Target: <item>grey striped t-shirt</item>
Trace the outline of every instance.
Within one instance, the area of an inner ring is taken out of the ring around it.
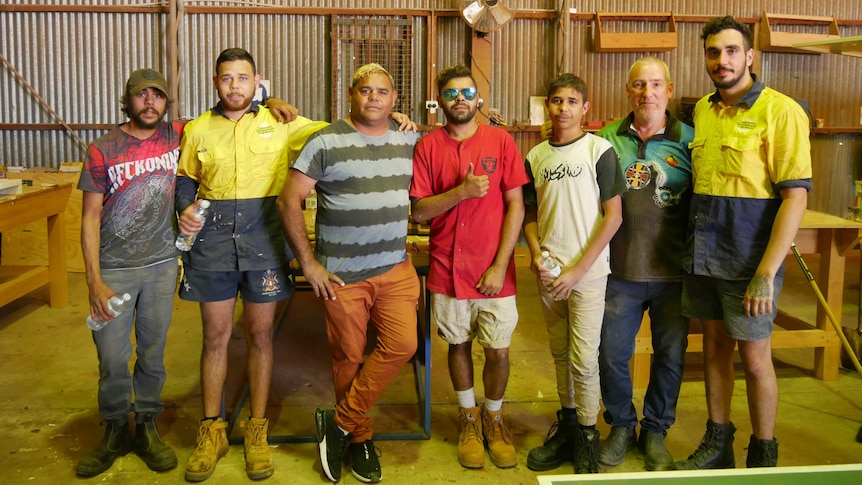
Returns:
[[[412,176],[412,156],[419,134],[399,132],[396,125],[390,119],[390,130],[383,136],[371,137],[360,134],[346,121],[340,120],[311,136],[292,167],[317,181],[316,187],[318,203],[315,232],[316,238],[315,255],[318,261],[348,284],[357,282],[383,273],[406,259],[406,242],[409,201],[409,188]]]

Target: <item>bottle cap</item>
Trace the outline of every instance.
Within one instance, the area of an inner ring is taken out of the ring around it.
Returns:
[[[541,256],[544,258],[548,258],[550,255],[548,251],[542,251]]]
[[[211,204],[209,200],[204,199],[204,200],[201,201],[199,207],[203,208],[204,209],[208,208]]]
[[[130,301],[131,297],[132,296],[128,293],[124,293],[122,296],[122,299],[125,301]]]

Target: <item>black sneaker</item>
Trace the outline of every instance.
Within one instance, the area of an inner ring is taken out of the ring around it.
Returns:
[[[335,409],[317,409],[314,413],[314,417],[322,468],[327,477],[333,482],[338,482],[341,477],[341,465],[343,456],[349,443],[350,433],[346,434],[339,429],[335,422]]]
[[[382,470],[378,459],[379,451],[374,445],[371,439],[361,443],[351,443],[350,447],[352,458],[352,473],[355,478],[365,483],[376,483],[382,481]]]

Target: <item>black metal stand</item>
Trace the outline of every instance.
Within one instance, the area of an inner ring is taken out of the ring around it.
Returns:
[[[373,439],[378,440],[429,440],[431,435],[431,403],[430,398],[431,376],[431,334],[430,293],[426,286],[427,266],[415,266],[420,279],[421,295],[417,308],[417,328],[419,344],[413,359],[413,365],[416,390],[417,392],[421,431],[414,431],[387,433],[375,433]],[[249,396],[249,386],[247,381],[228,421],[227,433],[230,444],[240,444],[244,441],[242,437],[231,438],[231,433]],[[304,443],[317,442],[317,435],[269,435],[268,443]],[[292,295],[278,316],[273,329],[273,340],[278,333],[287,317],[294,295]],[[311,291],[307,288],[299,288],[296,284],[296,277],[302,275],[301,270],[295,270],[292,275],[295,291]],[[225,417],[225,392],[222,396],[221,417]]]

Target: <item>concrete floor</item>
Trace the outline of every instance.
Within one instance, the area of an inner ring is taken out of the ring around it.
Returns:
[[[47,306],[47,287],[0,308],[0,430],[0,480],[4,483],[70,483],[75,481],[75,464],[99,441],[103,432],[96,404],[97,358],[90,334],[84,323],[88,311],[86,283],[82,274],[69,273],[71,305],[57,311]],[[425,441],[378,441],[386,484],[482,483],[535,484],[537,475],[526,467],[527,450],[542,443],[557,408],[553,371],[535,287],[523,256],[518,256],[521,318],[511,351],[511,376],[504,409],[519,453],[519,466],[501,471],[488,462],[484,470],[466,470],[459,466],[455,458],[457,408],[446,368],[446,346],[436,335],[432,341],[432,439]],[[837,381],[823,382],[812,377],[813,350],[776,351],[775,355],[781,398],[776,435],[780,441],[781,466],[862,463],[862,445],[853,441],[862,421],[862,379],[854,372],[842,370]],[[312,409],[332,405],[331,377],[319,302],[309,293],[298,293],[277,339],[276,366],[270,400],[271,434],[312,434]],[[176,299],[166,358],[168,377],[163,394],[165,409],[158,421],[165,440],[176,449],[180,465],[170,472],[152,473],[133,453],[118,460],[108,472],[87,481],[95,483],[183,483],[183,468],[194,447],[201,410],[198,367],[201,336],[198,306]],[[700,443],[706,418],[700,354],[690,353],[675,426],[668,435],[667,446],[676,459],[685,458]],[[411,367],[407,366],[374,410],[378,432],[419,429]],[[328,483],[321,473],[315,443],[272,445],[277,470],[269,483]],[[788,260],[789,281],[782,297],[782,307],[812,319],[817,303],[792,260]],[[745,400],[745,384],[738,367],[733,416],[738,429],[735,445],[738,466],[743,466],[750,428]],[[241,329],[237,328],[232,342],[230,374],[226,401],[229,413],[238,399],[244,367],[244,343]],[[246,481],[242,446],[234,445],[207,483],[234,483]],[[858,256],[848,262],[845,323],[855,325],[857,313]],[[633,451],[622,466],[601,469],[603,473],[643,471],[643,457]],[[345,467],[342,483],[358,483]],[[572,472],[568,464],[547,475]],[[476,353],[477,375],[481,374],[481,353]],[[810,266],[816,268],[816,257],[807,257]],[[609,426],[599,423],[603,438]]]

